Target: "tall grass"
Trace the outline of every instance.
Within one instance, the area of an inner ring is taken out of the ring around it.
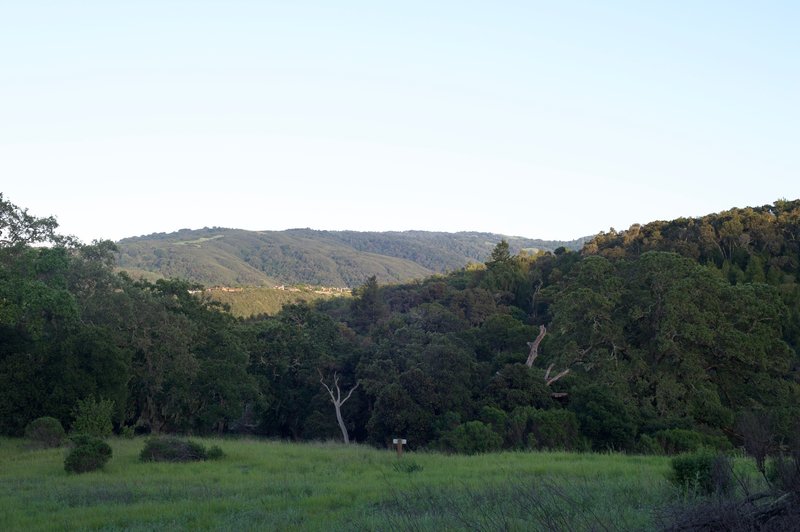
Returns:
[[[27,450],[22,440],[0,439],[0,530],[105,529],[149,530],[166,528],[252,530],[437,530],[623,529],[649,529],[654,510],[671,491],[665,479],[669,461],[660,457],[558,453],[502,453],[473,456],[452,456],[430,453],[408,453],[401,459],[389,451],[330,443],[298,444],[257,440],[198,440],[207,445],[220,445],[226,456],[220,461],[189,463],[142,463],[137,459],[144,440],[111,439],[114,456],[103,471],[71,476],[63,470],[64,449]]]

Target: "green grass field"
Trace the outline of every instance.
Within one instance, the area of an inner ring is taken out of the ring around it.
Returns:
[[[329,299],[333,297],[350,297],[350,293],[316,293],[316,288],[304,286],[296,291],[286,290],[264,287],[244,287],[234,291],[226,291],[210,289],[205,292],[214,300],[229,305],[231,314],[235,316],[245,318],[260,314],[275,315],[286,305],[304,302],[311,302],[322,299]]]
[[[258,440],[198,440],[207,445],[219,445],[227,455],[222,460],[186,464],[142,463],[137,459],[145,440],[111,439],[114,456],[103,471],[78,475],[63,471],[64,449],[28,450],[23,440],[0,439],[0,530],[61,530],[94,529],[111,530],[202,529],[245,530],[449,530],[616,529],[645,530],[652,527],[653,510],[675,495],[665,478],[669,465],[668,458],[617,455],[556,453],[503,453],[474,456],[451,456],[432,453],[406,453],[401,460],[392,452],[369,447],[334,444],[296,444]]]

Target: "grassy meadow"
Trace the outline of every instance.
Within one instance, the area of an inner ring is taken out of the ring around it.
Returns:
[[[206,445],[220,445],[226,456],[218,461],[177,464],[167,463],[141,463],[138,458],[144,439],[111,439],[114,455],[104,470],[80,475],[68,474],[63,469],[64,449],[28,450],[24,440],[0,439],[0,530],[73,530],[77,529],[128,530],[180,529],[267,530],[444,530],[619,529],[644,530],[652,527],[653,512],[675,493],[665,478],[670,464],[667,458],[608,454],[538,453],[500,453],[475,456],[455,456],[432,453],[407,453],[400,459],[392,452],[364,446],[347,446],[332,443],[300,444],[259,440],[197,439]]]
[[[260,314],[275,315],[286,305],[313,301],[335,297],[351,297],[349,292],[323,293],[320,288],[305,286],[284,290],[266,287],[244,287],[232,290],[208,289],[204,292],[214,300],[229,306],[232,315],[245,318]]]

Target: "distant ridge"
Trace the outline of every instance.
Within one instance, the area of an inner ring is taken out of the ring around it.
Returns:
[[[570,241],[554,241],[478,232],[461,232],[455,233],[416,231],[388,232],[329,231],[308,229],[291,229],[283,231],[252,231],[214,227],[194,230],[186,229],[171,233],[159,233],[119,240],[118,267],[136,276],[182,278],[209,286],[266,286],[278,284],[306,284],[342,287],[356,287],[373,274],[380,283],[407,281],[461,268],[471,262],[484,262],[496,244],[503,239],[508,240],[512,252],[541,250],[552,251],[560,247],[577,250],[592,237],[586,237]]]

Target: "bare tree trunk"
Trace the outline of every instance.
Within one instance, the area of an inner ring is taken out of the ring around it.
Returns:
[[[525,363],[527,367],[533,367],[533,365],[538,356],[538,348],[547,331],[545,325],[540,325],[540,331],[534,342],[527,342],[530,349],[528,357]],[[555,364],[550,364],[545,373],[544,378],[546,386],[549,386],[571,372],[570,368],[565,369],[551,377]],[[553,396],[564,396],[565,394],[561,393],[555,394],[554,392]]]
[[[529,342],[528,345],[530,347],[530,351],[526,362],[526,366],[532,367],[534,362],[538,356],[538,349],[539,345],[544,337],[546,333],[546,328],[544,325],[540,325],[540,331],[537,337],[533,343]]]
[[[320,382],[328,392],[335,409],[338,424],[342,432],[344,443],[350,444],[349,435],[341,414],[341,406],[349,399],[353,392],[359,385],[357,382],[349,391],[344,399],[341,398],[341,391],[338,383],[339,379],[338,374],[334,371],[334,381],[333,385],[337,393],[334,395],[333,391],[324,381],[321,371],[319,371],[320,375]]]

